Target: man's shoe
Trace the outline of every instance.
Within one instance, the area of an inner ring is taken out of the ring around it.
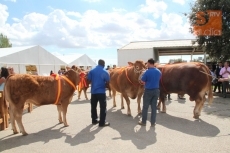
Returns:
[[[111,126],[110,125],[110,123],[109,122],[105,122],[104,125],[100,125],[99,123],[99,127]]]
[[[145,126],[147,125],[141,122],[143,121],[139,121],[138,124],[144,126]]]
[[[173,100],[170,98],[168,98],[168,100]]]
[[[155,127],[156,125],[156,123],[152,124],[151,123],[151,127]]]
[[[95,125],[99,123],[99,121],[97,119],[96,121],[92,121],[92,124]]]

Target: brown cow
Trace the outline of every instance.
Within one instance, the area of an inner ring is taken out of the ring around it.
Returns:
[[[113,102],[113,106],[116,107],[116,102],[115,100],[116,92],[120,92],[121,94],[121,102],[122,108],[124,108],[123,97],[125,98],[127,105],[127,114],[131,116],[130,103],[129,97],[133,99],[137,98],[138,108],[138,113],[141,113],[140,103],[141,97],[143,94],[143,85],[140,84],[140,77],[142,73],[145,69],[145,66],[143,61],[137,61],[134,63],[129,62],[130,67],[118,68],[109,71],[110,73],[110,82],[109,84],[112,91]]]
[[[15,121],[16,120],[19,127],[20,131],[23,135],[27,135],[27,134],[22,123],[22,117],[23,109],[25,102],[29,102],[37,106],[52,104],[56,104],[58,109],[59,121],[60,123],[64,122],[64,126],[68,126],[66,119],[67,108],[72,99],[76,86],[79,82],[79,74],[72,70],[66,72],[62,76],[58,76],[55,78],[51,76],[39,76],[23,74],[12,75],[8,77],[5,84],[4,93],[6,102],[9,102],[9,109],[12,128],[14,134],[18,133],[16,126]],[[61,111],[63,116],[63,120],[62,121]]]
[[[209,76],[210,72],[208,68],[205,64],[199,63],[194,63],[182,63],[167,65],[157,65],[157,68],[161,70],[162,74],[162,76],[160,82],[160,100],[158,104],[158,108],[160,108],[162,102],[163,105],[162,112],[166,112],[165,99],[166,94],[173,93],[177,93],[181,95],[184,94],[188,94],[190,97],[190,101],[195,101],[196,103],[194,110],[194,118],[198,119],[205,101],[206,100],[205,95],[208,91],[208,96],[209,104],[211,103],[213,99],[212,90],[212,78],[213,77]]]

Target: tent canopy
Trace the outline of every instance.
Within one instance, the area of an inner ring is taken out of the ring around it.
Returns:
[[[39,76],[40,75],[49,75],[49,74],[51,70],[55,71],[55,72],[59,70],[61,65],[65,65],[67,64],[43,48],[39,46],[28,46],[26,47],[19,47],[5,48],[1,48],[0,51],[0,65],[3,66],[10,67],[8,66],[13,67],[15,72],[18,73],[26,73],[26,66],[29,65],[34,65],[37,67]]]
[[[97,64],[90,58],[85,54],[77,58],[73,61],[69,63],[69,65],[84,66],[96,66]]]
[[[92,67],[97,65],[90,57],[85,54],[81,55],[83,54],[77,54],[61,55],[57,55],[53,54],[63,61],[69,65],[69,66],[74,65],[79,66],[83,66],[85,67],[90,66]]]

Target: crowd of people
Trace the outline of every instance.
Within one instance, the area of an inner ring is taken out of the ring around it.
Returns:
[[[223,94],[223,98],[226,98],[228,92],[230,92],[229,86],[230,76],[230,69],[229,65],[230,63],[229,61],[225,61],[227,62],[224,62],[224,64],[221,62],[220,62],[216,65],[214,64],[212,68],[212,74],[214,79],[213,80],[213,92],[217,92],[216,91],[219,93],[222,93]],[[217,90],[218,88],[218,91]]]

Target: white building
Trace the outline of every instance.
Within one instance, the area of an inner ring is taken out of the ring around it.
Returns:
[[[127,62],[134,62],[137,60],[141,60],[146,61],[150,58],[152,58],[156,60],[154,61],[161,63],[161,61],[159,61],[159,56],[181,55],[191,55],[191,60],[193,55],[204,55],[203,51],[199,50],[196,49],[196,43],[194,46],[194,40],[188,39],[184,39],[186,40],[167,40],[147,41],[143,41],[131,42],[117,50],[118,58],[118,66],[128,66]]]

